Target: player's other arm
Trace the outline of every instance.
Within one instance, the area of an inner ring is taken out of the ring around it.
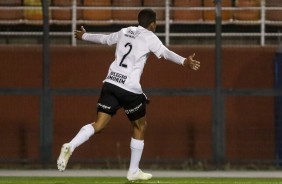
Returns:
[[[193,59],[195,55],[195,54],[190,55],[188,58],[185,58],[168,49],[166,46],[164,46],[157,36],[153,34],[151,34],[151,35],[146,38],[148,38],[147,41],[149,50],[152,52],[159,58],[163,57],[165,59],[173,62],[177,64],[181,65],[185,67],[191,68],[193,70],[198,70],[200,67],[200,62],[196,60]]]
[[[78,40],[83,40],[92,42],[102,44],[112,45],[116,43],[117,43],[118,39],[118,32],[107,35],[103,34],[93,34],[87,33],[83,26],[81,26],[81,30],[76,30],[74,34],[75,34],[75,38],[80,39]]]
[[[190,68],[194,70],[198,70],[200,67],[200,62],[196,60],[193,59],[195,55],[195,53],[194,53],[187,58],[185,58],[175,53],[164,46],[162,44],[162,48],[161,51],[160,56],[175,63],[182,65],[185,67],[186,67]]]

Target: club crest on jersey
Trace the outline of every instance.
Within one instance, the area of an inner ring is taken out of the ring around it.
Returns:
[[[109,79],[116,82],[120,83],[125,84],[127,77],[128,76],[115,72],[110,72],[110,73],[107,77],[107,79]]]

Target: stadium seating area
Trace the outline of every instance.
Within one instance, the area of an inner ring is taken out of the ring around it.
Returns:
[[[167,44],[180,44],[187,43],[187,40],[196,44],[214,44],[212,38],[214,34],[215,14],[215,7],[214,0],[47,0],[49,4],[49,13],[50,33],[56,42],[68,43],[71,37],[71,44],[75,45],[76,43],[72,36],[73,30],[82,25],[87,26],[88,30],[94,32],[110,32],[115,31],[126,25],[137,25],[137,13],[142,9],[148,7],[153,8],[157,13],[158,25],[157,35],[161,37]],[[222,37],[226,38],[226,43],[243,42],[239,40],[250,40],[254,44],[275,44],[280,40],[282,23],[282,0],[220,0],[222,8],[221,14],[223,31]],[[40,0],[0,0],[0,43],[8,44],[21,42],[26,43],[26,39],[29,38],[28,42],[40,43],[41,27],[43,23],[42,5]],[[196,36],[198,41],[194,42]]]
[[[78,20],[91,22],[92,21],[107,21],[111,23],[116,22],[129,21],[136,20],[136,13],[143,7],[150,7],[155,8],[158,14],[158,20],[165,20],[165,0],[76,0],[76,19]],[[170,16],[171,22],[182,22],[186,23],[193,22],[206,22],[214,21],[214,0],[170,0]],[[41,0],[10,0],[8,1],[0,1],[0,24],[9,22],[10,24],[25,23],[29,24],[42,19]],[[222,8],[228,8],[222,11],[222,21],[253,21],[260,20],[261,12],[261,0],[221,0]],[[72,6],[73,0],[49,0],[50,6],[50,20],[56,22],[64,21],[71,24],[72,16]],[[282,1],[278,0],[265,0],[266,12],[265,19],[271,21],[282,21],[282,10],[272,9],[274,10],[269,10],[270,7],[282,7]]]

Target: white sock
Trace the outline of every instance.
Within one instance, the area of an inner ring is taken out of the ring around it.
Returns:
[[[131,151],[131,155],[129,171],[130,173],[134,173],[138,171],[139,169],[139,163],[141,159],[142,154],[144,146],[144,140],[139,140],[132,138],[131,141],[130,145]]]
[[[87,141],[93,134],[94,136],[95,131],[92,125],[90,124],[86,124],[88,125],[83,126],[74,138],[69,143],[71,146],[71,150],[72,152],[79,146],[83,143]]]

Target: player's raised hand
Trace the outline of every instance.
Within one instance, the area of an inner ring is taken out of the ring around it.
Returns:
[[[196,60],[193,59],[195,55],[195,53],[192,54],[192,55],[187,58],[184,62],[184,66],[187,67],[189,67],[194,70],[198,70],[200,67],[200,62]]]
[[[81,26],[81,30],[75,30],[75,34],[74,32],[75,36],[75,38],[80,39],[78,40],[82,40],[82,36],[85,32],[86,34],[86,31],[83,26]]]

